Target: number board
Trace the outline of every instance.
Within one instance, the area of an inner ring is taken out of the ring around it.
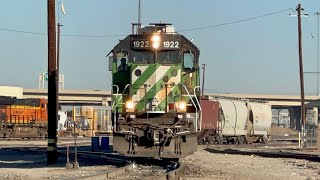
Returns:
[[[151,47],[151,39],[150,41],[149,36],[145,35],[131,35],[130,40],[130,47],[133,49],[150,49]]]
[[[151,47],[150,42],[149,40],[132,40],[131,43],[131,47],[134,49],[149,49]]]
[[[164,35],[161,37],[160,48],[163,49],[180,49],[182,47],[181,40],[180,41],[181,37],[178,35]]]
[[[182,45],[180,40],[180,36],[174,35],[160,35],[160,47],[158,48],[159,50],[172,49],[180,49]],[[152,44],[151,37],[153,36],[141,36],[137,35],[135,36],[131,36],[131,45],[130,45],[132,49],[152,49]]]

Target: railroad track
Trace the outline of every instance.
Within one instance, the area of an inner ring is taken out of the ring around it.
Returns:
[[[157,166],[162,168],[165,172],[165,173],[159,175],[159,174],[155,176],[153,175],[145,177],[143,178],[150,179],[159,179],[163,180],[172,179],[178,179],[183,175],[184,171],[184,167],[182,163],[181,163],[176,159],[173,160],[169,159],[153,159],[135,158],[129,158],[136,164],[138,164],[152,166]]]
[[[127,158],[123,156],[116,154],[105,153],[99,152],[93,152],[79,151],[78,155],[86,157],[95,158],[99,159],[100,158],[106,158],[109,162],[118,164],[122,166],[115,170],[109,172],[99,173],[83,177],[79,177],[65,180],[80,180],[103,179],[109,179],[107,178],[115,179],[113,178],[120,179],[128,179],[128,177],[134,177],[134,179],[158,179],[162,180],[173,179],[177,179],[182,176],[184,168],[185,167],[175,160],[145,159],[147,158]],[[156,175],[150,175],[151,172],[161,171],[164,173],[156,173]],[[145,173],[144,171],[149,171],[149,173]],[[74,152],[70,152],[70,154],[74,154]]]
[[[93,174],[71,178],[67,178],[62,180],[89,180],[96,179],[94,180],[100,179],[104,179],[115,178],[120,175],[129,171],[132,167],[132,163],[125,158],[125,157],[118,155],[113,155],[105,156],[107,155],[103,153],[84,151],[80,151],[76,153],[79,158],[89,158],[93,160],[102,161],[104,161],[117,167],[118,168],[114,169],[108,170],[104,172],[100,172]],[[74,159],[74,151],[69,151],[70,155],[69,155],[71,159]],[[65,150],[61,150],[58,152],[64,155],[66,155],[66,151]]]
[[[244,144],[240,145],[234,144],[225,144],[221,145],[211,144],[199,144],[198,147],[202,148],[209,147],[209,148],[213,146],[216,147],[225,147],[225,148],[229,147],[246,148],[259,148],[264,147],[268,148],[285,147],[298,147],[298,143],[285,143],[271,142],[273,143],[263,144],[256,143],[250,144]]]
[[[28,138],[0,138],[0,141],[18,141],[16,142],[23,141],[48,141],[48,139],[35,137],[30,137]],[[67,138],[65,137],[59,137],[58,140],[61,141],[65,142],[66,141],[72,141],[75,139],[72,137]],[[77,137],[77,140],[80,141],[90,141],[90,138],[86,137]]]
[[[92,161],[91,166],[110,165],[114,167],[106,170],[102,172],[101,171],[94,173],[87,174],[85,175],[81,174],[81,170],[72,178],[60,178],[58,179],[71,180],[77,180],[106,179],[127,179],[132,176],[139,179],[178,179],[183,173],[184,168],[179,162],[172,160],[144,159],[146,158],[127,158],[118,154],[114,153],[95,152],[87,151],[83,151],[79,150],[81,151],[77,151],[78,160],[80,160],[80,167],[83,161]],[[33,152],[42,153],[46,153],[46,148],[40,147],[23,147],[19,148],[13,147],[5,147],[1,149],[11,150],[18,153],[26,151]],[[63,155],[63,159],[67,159],[67,152],[65,148],[57,150],[62,157]],[[74,160],[74,150],[69,151],[69,159]],[[77,172],[72,167],[71,166],[71,171]],[[63,167],[66,161],[63,161]],[[147,174],[146,171],[151,171]]]
[[[320,155],[318,154],[304,153],[296,152],[288,150],[281,150],[273,149],[275,150],[269,149],[255,149],[235,148],[221,148],[223,147],[217,148],[208,148],[210,147],[203,149],[211,153],[228,154],[248,155],[254,155],[263,157],[274,158],[283,158],[298,159],[302,159],[311,161],[316,162],[320,162]]]

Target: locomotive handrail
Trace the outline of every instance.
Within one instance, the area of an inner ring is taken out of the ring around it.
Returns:
[[[196,95],[196,89],[197,89],[201,90],[201,86],[198,86],[194,87],[194,95],[197,102],[199,106],[200,112],[202,112],[202,109],[199,101]],[[201,113],[199,118],[200,120],[200,126],[199,131],[201,131],[202,119],[202,115]]]
[[[119,86],[118,85],[114,85],[112,86],[116,87],[117,91],[116,89],[116,94],[120,93],[119,92]]]
[[[124,89],[121,95],[122,95],[117,102],[116,101],[115,108],[117,106],[119,102],[122,98],[125,91],[130,85],[131,84],[127,84]],[[113,105],[112,108],[113,110]],[[118,94],[117,93],[117,95],[118,95]]]
[[[116,97],[117,98],[119,94],[119,86],[117,85],[113,85],[113,87],[116,87],[116,95],[115,93]],[[115,102],[115,100],[112,105],[112,109],[113,109]]]
[[[181,84],[185,89],[192,102],[196,109],[196,116],[198,116],[198,108],[195,103],[191,95],[185,85]],[[198,123],[194,123],[196,124],[196,131],[198,131]],[[200,108],[200,105],[199,106]]]

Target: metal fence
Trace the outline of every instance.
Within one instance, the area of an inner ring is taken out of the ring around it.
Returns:
[[[307,125],[306,128],[306,145],[307,147],[316,146],[317,144],[317,126],[315,125]]]

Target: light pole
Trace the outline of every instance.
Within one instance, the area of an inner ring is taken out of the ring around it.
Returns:
[[[60,12],[59,8],[61,8],[62,15],[63,14],[65,14],[65,11],[63,3],[60,0],[58,3],[57,17],[58,15],[57,22],[58,22],[57,25],[57,58],[56,56],[57,60],[57,74],[58,78],[57,79],[58,89],[63,89],[62,82],[61,83],[61,88],[60,85],[60,69],[59,71],[60,67],[60,39],[61,35],[60,34],[60,30],[61,26],[63,26],[60,22]]]
[[[201,94],[203,97],[204,93],[204,89],[205,85],[204,87],[205,81],[205,72],[206,64],[202,64],[203,68],[202,66],[203,73],[202,78],[202,92]]]

